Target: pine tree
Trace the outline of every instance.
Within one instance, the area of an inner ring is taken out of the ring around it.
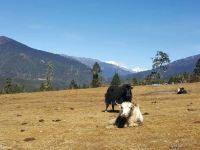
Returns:
[[[139,84],[138,83],[138,82],[136,78],[133,78],[132,81],[132,83],[134,86]]]
[[[115,73],[112,80],[111,85],[114,86],[119,86],[121,83],[120,77],[119,77],[118,73]]]
[[[161,78],[160,73],[159,73],[155,71],[152,72],[148,75],[147,76],[145,79],[145,83],[148,84],[153,84],[160,83],[161,82]]]
[[[12,92],[12,79],[11,78],[7,78],[6,81],[3,91],[3,92],[7,94],[11,94]]]
[[[193,76],[189,73],[185,72],[184,73],[175,75],[170,78],[168,82],[168,83],[172,84],[170,83],[187,83],[191,82],[191,77]]]
[[[52,85],[53,73],[53,66],[52,62],[48,62],[48,66],[46,80],[46,90],[49,91],[47,90],[52,90],[53,89]]]
[[[152,66],[153,71],[147,76],[147,82],[150,82],[147,84],[152,83],[160,83],[161,81],[164,82],[164,79],[162,79],[161,73],[166,71],[167,70],[167,66],[170,62],[169,55],[166,53],[162,51],[157,51],[157,52],[154,58],[152,58],[153,65]]]
[[[45,88],[45,83],[43,81],[40,86],[40,91],[45,91],[46,87]]]
[[[93,79],[91,85],[93,88],[100,87],[101,85],[101,74],[100,76],[101,72],[101,67],[100,66],[96,61],[95,64],[94,64],[92,69]]]
[[[12,87],[12,93],[19,93],[23,92],[23,87],[22,87],[17,84],[13,84]]]
[[[69,85],[69,89],[78,89],[78,86],[76,82],[74,81],[76,80],[71,80],[70,84]]]
[[[154,58],[152,58],[153,63],[152,68],[155,69],[159,69],[161,71],[166,71],[167,70],[167,66],[170,62],[170,61],[169,57],[167,53],[161,51],[157,51],[157,53]]]
[[[46,81],[41,83],[40,87],[40,91],[48,91],[53,90],[52,84],[53,76],[53,65],[51,61],[49,61],[48,64],[46,76]]]
[[[7,78],[6,81],[5,85],[2,91],[2,93],[9,94],[18,93],[23,92],[23,88],[25,87],[21,87],[17,84],[13,84],[12,81],[12,79],[11,78]]]
[[[193,74],[194,78],[193,76],[194,79],[192,80],[198,81],[196,82],[200,81],[200,57],[196,63],[196,64],[195,68],[193,72],[194,72],[194,76]]]
[[[85,84],[83,84],[82,87],[83,89],[88,88],[89,88],[89,86]]]

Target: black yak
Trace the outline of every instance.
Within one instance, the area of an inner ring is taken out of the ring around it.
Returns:
[[[180,87],[182,88],[178,88],[177,93],[178,94],[187,94],[187,91],[183,88],[185,87]]]
[[[130,84],[122,84],[124,85],[117,87],[119,86],[110,86],[107,91],[105,95],[105,100],[106,108],[105,110],[106,112],[110,104],[112,105],[112,111],[114,111],[114,105],[124,103],[122,102],[128,101],[126,102],[131,102],[132,100],[132,94],[131,90],[132,88]]]

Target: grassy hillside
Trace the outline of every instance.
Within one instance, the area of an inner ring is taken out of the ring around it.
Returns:
[[[74,79],[80,84],[89,84],[91,81],[92,76],[90,68],[76,60],[64,57],[59,55],[31,48],[21,43],[6,37],[2,36],[0,36],[0,77],[3,78],[9,77],[19,79],[26,81],[33,82],[35,85],[40,86],[38,83],[40,83],[38,79],[45,79],[48,65],[48,62],[51,61],[53,65],[53,78],[56,85],[60,85],[61,82],[65,82],[67,84],[73,79]],[[29,86],[24,88],[30,89],[32,88],[30,84],[26,84]],[[63,86],[58,87],[63,89]]]
[[[200,142],[199,144],[200,134],[200,82],[195,84],[173,85],[166,85],[157,87],[153,86],[139,86],[134,88],[135,101],[140,104],[142,112],[149,115],[144,115],[144,125],[139,127],[118,129],[116,128],[107,129],[108,121],[116,116],[118,113],[105,113],[101,111],[105,109],[104,100],[104,95],[107,88],[88,89],[80,90],[72,90],[52,92],[28,93],[9,95],[0,95],[0,149],[12,149],[16,150],[37,149],[61,150],[72,149],[99,149],[97,150],[106,149],[147,149],[164,150],[173,149],[196,150],[200,148]],[[179,86],[183,86],[189,90],[189,94],[183,95],[178,95],[174,92]]]

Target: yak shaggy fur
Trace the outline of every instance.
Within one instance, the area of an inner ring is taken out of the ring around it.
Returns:
[[[110,124],[111,124],[119,128],[128,127],[133,127],[141,125],[143,122],[143,117],[139,107],[139,105],[135,104],[130,103],[132,102],[124,102],[120,105],[121,109],[120,112],[116,118],[111,120],[109,123]]]

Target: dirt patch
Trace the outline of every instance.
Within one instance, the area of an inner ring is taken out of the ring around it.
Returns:
[[[163,95],[169,94],[167,95],[172,94],[177,94],[176,91],[172,90],[174,91],[155,91],[147,93],[141,94],[142,96],[155,95],[159,95],[157,94],[162,95],[165,94]]]
[[[196,111],[196,109],[189,108],[186,110],[191,111]]]
[[[37,140],[33,137],[27,137],[29,138],[25,138],[24,141],[27,142]]]
[[[148,114],[150,113],[147,112],[143,113],[143,115],[150,115]]]
[[[39,122],[44,122],[44,119],[40,119]]]
[[[55,119],[51,121],[55,122],[60,122],[62,120],[60,119]]]
[[[200,120],[196,121],[193,121],[195,122],[193,123],[200,124]]]
[[[23,123],[20,124],[22,125],[27,125],[28,123],[27,122],[23,122]]]

